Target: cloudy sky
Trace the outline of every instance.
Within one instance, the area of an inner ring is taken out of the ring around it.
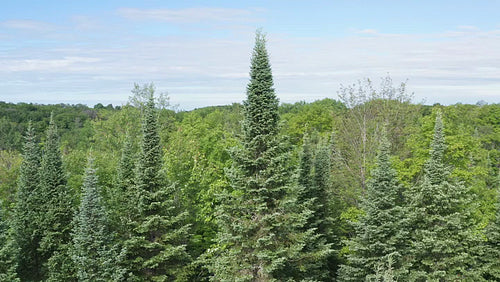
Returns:
[[[341,85],[352,84],[363,78],[371,78],[375,83],[389,74],[395,83],[406,81],[417,102],[451,104],[459,102],[472,103],[482,100],[492,103],[500,103],[500,1],[382,1],[347,0],[343,1],[297,1],[289,0],[257,1],[127,1],[122,0],[50,1],[17,1],[2,1],[0,12],[0,101],[13,102],[107,104],[121,105],[126,102],[134,83],[154,82],[160,92],[168,92],[172,103],[183,109],[240,102],[244,99],[252,47],[256,28],[262,28],[266,32],[277,94],[282,102],[311,101],[327,97],[336,98]]]

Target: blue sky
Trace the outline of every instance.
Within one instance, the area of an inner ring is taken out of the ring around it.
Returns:
[[[482,99],[493,104],[500,101],[500,1],[209,1],[2,1],[0,15],[0,100],[11,102],[109,104],[119,105],[126,103],[134,83],[154,82],[160,92],[168,92],[172,103],[184,109],[241,102],[244,98],[255,31],[259,26],[266,32],[277,94],[282,102],[311,101],[327,97],[336,98],[341,85],[347,85],[368,77],[375,82],[389,73],[395,83],[407,81],[409,91],[414,92],[414,102],[453,104],[459,102],[472,104]]]

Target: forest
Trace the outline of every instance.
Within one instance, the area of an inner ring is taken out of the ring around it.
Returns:
[[[257,33],[251,61],[246,100],[232,105],[207,107],[188,111],[176,111],[169,103],[168,95],[157,93],[154,84],[134,85],[127,105],[48,105],[0,102],[0,281],[500,281],[500,104],[490,104],[480,101],[476,104],[428,105],[414,102],[404,83],[394,84],[389,76],[377,82],[366,79],[340,88],[337,100],[329,98],[313,102],[279,103],[279,93],[274,92],[272,72],[264,35]]]

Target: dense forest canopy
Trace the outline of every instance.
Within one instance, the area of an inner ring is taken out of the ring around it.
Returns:
[[[394,281],[449,281],[463,278],[468,281],[498,281],[500,277],[499,258],[500,104],[425,105],[413,103],[403,84],[394,86],[390,78],[384,78],[378,88],[369,79],[340,89],[339,100],[328,98],[310,103],[279,104],[279,93],[274,93],[272,74],[263,35],[257,34],[246,99],[243,103],[184,111],[171,110],[166,95],[156,95],[154,85],[135,86],[128,104],[122,106],[50,105],[0,102],[0,277],[5,281],[167,281],[229,281],[236,279],[243,281],[301,280],[316,281]]]

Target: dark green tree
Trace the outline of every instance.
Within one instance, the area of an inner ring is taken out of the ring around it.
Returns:
[[[371,172],[371,177],[367,182],[367,189],[361,205],[364,214],[355,225],[355,236],[348,242],[349,252],[346,264],[339,269],[339,281],[377,281],[380,274],[394,268],[394,278],[399,280],[399,276],[403,274],[401,267],[404,247],[408,239],[408,233],[405,224],[403,190],[403,186],[398,182],[397,174],[390,161],[390,144],[384,131],[382,135],[375,169]]]
[[[178,279],[183,275],[184,268],[190,259],[186,251],[186,243],[189,238],[189,226],[184,222],[188,214],[180,210],[179,204],[175,202],[175,186],[167,185],[162,170],[162,152],[158,130],[158,116],[155,106],[153,93],[150,93],[149,99],[145,107],[143,116],[141,149],[137,165],[134,189],[138,215],[131,221],[132,235],[124,244],[127,249],[128,268],[131,272],[131,278],[140,280],[167,281]]]
[[[67,279],[71,277],[71,259],[68,252],[68,245],[71,241],[71,234],[74,205],[72,195],[67,186],[67,182],[63,165],[57,128],[52,114],[50,120],[44,145],[43,155],[41,160],[40,173],[40,185],[34,202],[38,203],[37,214],[35,236],[40,236],[39,254],[42,265],[42,279]]]
[[[17,272],[20,278],[24,281],[26,280],[33,281],[40,279],[41,263],[38,251],[40,240],[40,234],[36,224],[37,218],[35,211],[39,203],[35,201],[39,183],[40,155],[39,145],[36,140],[34,129],[30,121],[25,138],[25,143],[23,149],[23,160],[20,168],[18,180],[18,186],[16,194],[16,202],[12,216],[13,224],[12,223],[13,239],[18,249],[18,267]]]
[[[441,112],[437,112],[433,138],[430,149],[430,157],[424,167],[424,174],[421,183],[412,187],[407,196],[409,202],[408,216],[411,238],[411,245],[406,252],[408,260],[409,277],[404,280],[433,281],[451,281],[459,279],[464,279],[477,282],[475,259],[472,250],[477,244],[477,236],[473,231],[474,226],[470,215],[471,205],[470,196],[466,187],[462,185],[453,183],[449,175],[451,170],[445,165],[444,155],[446,149]]]
[[[298,202],[313,214],[311,215],[304,226],[304,230],[314,229],[316,234],[320,236],[315,240],[311,240],[311,244],[308,248],[313,249],[326,244],[332,245],[338,245],[337,235],[334,229],[334,225],[331,210],[335,208],[331,193],[332,187],[332,155],[329,146],[320,141],[314,148],[310,137],[305,135],[299,162],[299,168],[298,179],[299,185]],[[329,280],[333,279],[336,275],[337,262],[335,253],[332,253],[322,261],[317,261],[317,272],[316,278],[323,277]]]
[[[118,267],[120,265],[118,260],[119,254],[113,249],[113,237],[110,229],[107,212],[104,206],[97,180],[96,170],[94,167],[94,160],[92,156],[89,156],[88,163],[85,173],[82,190],[82,195],[78,212],[75,216],[74,223],[72,257],[77,271],[76,274],[78,281],[114,281],[119,280],[119,276],[124,274]]]
[[[213,251],[209,268],[214,274],[213,281],[257,281],[314,279],[311,268],[317,267],[317,261],[321,261],[330,251],[326,245],[308,251],[304,246],[313,246],[308,240],[317,240],[319,236],[311,229],[303,231],[304,225],[313,212],[307,209],[300,209],[296,199],[296,186],[293,181],[294,168],[290,164],[290,147],[285,145],[279,135],[278,101],[273,88],[273,80],[264,35],[258,32],[251,62],[250,81],[247,87],[247,99],[244,103],[244,120],[242,124],[243,134],[240,147],[235,148],[232,152],[233,163],[232,168],[228,171],[231,187],[223,196],[218,214],[219,231],[217,237],[217,247]]]
[[[332,166],[331,162],[332,158],[331,153],[328,146],[320,143],[317,148],[314,160],[313,185],[314,189],[310,192],[314,193],[311,198],[314,198],[314,202],[312,206],[315,222],[311,227],[316,228],[318,233],[323,234],[326,238],[333,228],[330,215],[330,199],[329,190],[331,190],[331,174]]]

